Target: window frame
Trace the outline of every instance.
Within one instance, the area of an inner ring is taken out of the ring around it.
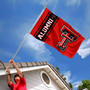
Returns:
[[[45,86],[50,87],[51,85],[51,81],[50,77],[45,71],[41,71],[40,74],[41,79]],[[47,76],[49,80],[49,84],[47,84],[44,80],[42,75],[43,73],[47,75],[45,76]]]

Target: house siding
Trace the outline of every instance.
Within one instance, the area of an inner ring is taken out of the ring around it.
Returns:
[[[0,90],[10,90],[7,83],[7,76],[5,75],[1,76],[0,77]]]
[[[34,70],[36,71],[24,72],[24,75],[26,80],[27,86],[27,90],[61,90],[59,86],[56,84],[52,78],[51,79],[50,77],[51,81],[50,87],[47,87],[43,82],[41,79],[40,72],[40,70]],[[1,76],[0,77],[0,90],[10,90],[8,87],[7,80],[7,76],[5,75]],[[14,75],[13,73],[12,77],[12,79]]]
[[[46,86],[41,79],[40,72],[40,70],[36,70],[38,71],[28,72],[27,71],[24,75],[26,76],[27,85],[27,89],[30,90],[61,90],[57,84],[56,84],[52,78],[51,79],[50,77],[51,81],[50,87]]]

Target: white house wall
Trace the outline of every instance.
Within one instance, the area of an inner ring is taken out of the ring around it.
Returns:
[[[7,76],[5,75],[1,76],[0,77],[0,90],[10,90],[8,87],[7,80]]]
[[[51,78],[51,83],[50,87],[47,87],[43,82],[41,79],[40,74],[40,70],[38,70],[36,71],[28,72],[24,73],[25,77],[26,77],[27,85],[27,89],[30,90],[61,90]]]
[[[24,72],[24,74],[27,84],[27,90],[61,90],[58,86],[53,80],[51,77],[51,83],[50,87],[47,87],[42,81],[40,75],[40,70],[35,70],[37,71]],[[0,77],[0,90],[11,90],[8,88],[7,81],[7,76],[5,75],[1,76]],[[12,76],[13,78],[13,75]]]

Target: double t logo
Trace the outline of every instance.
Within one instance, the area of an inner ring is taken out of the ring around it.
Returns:
[[[60,43],[59,41],[56,46],[57,47],[62,51],[66,51],[64,50],[68,47],[66,46],[68,42],[72,43],[72,42],[77,40],[78,36],[77,34],[76,34],[66,26],[64,25],[61,29],[60,31],[62,32],[61,35],[62,39],[63,38]]]

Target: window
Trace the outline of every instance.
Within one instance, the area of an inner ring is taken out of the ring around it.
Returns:
[[[50,87],[50,82],[51,84],[50,77],[48,75],[45,71],[41,71],[41,78],[43,82],[46,86]]]

